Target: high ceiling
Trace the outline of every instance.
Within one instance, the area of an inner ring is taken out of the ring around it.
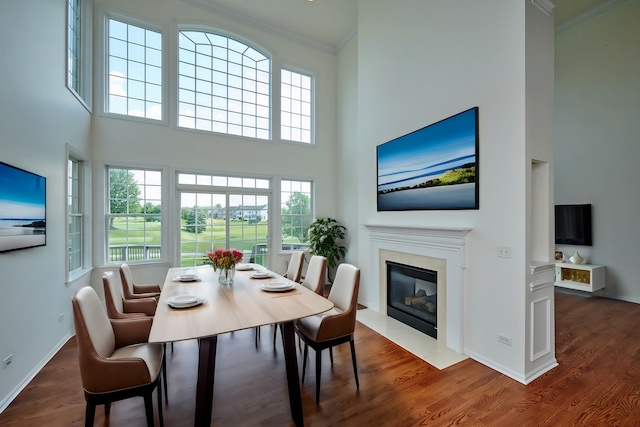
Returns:
[[[333,51],[340,47],[342,43],[346,41],[357,28],[357,0],[201,0],[183,0],[190,3],[205,4],[215,9],[219,13],[234,17],[255,25],[315,44],[329,51]],[[554,10],[556,26],[561,25],[575,18],[616,0],[551,0],[556,6]]]

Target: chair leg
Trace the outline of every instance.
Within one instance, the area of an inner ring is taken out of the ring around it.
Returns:
[[[158,412],[160,427],[164,427],[163,415],[162,400],[162,384],[164,380],[158,381],[157,396]],[[165,400],[166,398],[166,383],[165,385]]]
[[[331,364],[332,366],[333,364],[333,358],[332,347],[329,347],[330,360]]]
[[[316,350],[316,404],[319,405],[320,388],[321,372],[321,350]]]
[[[108,416],[110,414],[111,402],[107,402],[106,404],[105,402],[105,416]]]
[[[276,339],[278,327],[278,324],[274,324],[273,335],[273,347],[275,350],[276,346]]]
[[[162,371],[164,384],[164,388],[165,402],[169,403],[168,402],[168,389],[167,376],[166,355],[166,342],[164,345],[164,351],[162,363]],[[173,342],[171,344],[173,347]]]
[[[302,377],[301,382],[304,383],[308,355],[308,345],[305,343],[303,358],[303,366]]]
[[[355,348],[355,344],[353,338],[351,338],[350,343],[352,359],[354,374],[357,387],[358,389],[359,387],[359,381],[358,376],[356,359]]]
[[[144,400],[145,409],[147,422],[147,426],[150,427],[154,427],[153,405],[152,398],[152,391],[148,393],[147,393],[143,396]]]
[[[93,427],[94,423],[95,413],[95,405],[92,403],[87,402],[86,404],[85,423],[85,427]]]

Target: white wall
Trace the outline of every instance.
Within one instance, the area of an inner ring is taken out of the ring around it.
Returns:
[[[19,2],[3,2],[0,18],[0,77],[0,160],[47,177],[47,246],[0,254],[0,361],[12,353],[14,362],[0,372],[0,410],[4,409],[11,399],[72,334],[71,296],[81,282],[65,286],[66,226],[66,145],[85,155],[89,155],[89,113],[66,87],[65,47],[66,43],[66,1],[31,0]],[[59,321],[59,314],[64,314],[64,319]]]
[[[358,181],[347,194],[358,194],[359,217],[358,262],[362,269],[361,302],[369,307],[378,307],[378,284],[373,281],[369,238],[362,224],[447,227],[473,227],[467,238],[467,267],[465,273],[465,352],[520,381],[525,381],[525,290],[528,285],[528,269],[531,261],[525,237],[529,219],[527,192],[530,160],[526,151],[525,70],[525,2],[484,1],[432,2],[409,0],[400,3],[360,0],[358,4]],[[479,107],[480,146],[479,161],[480,210],[448,211],[376,212],[375,188],[376,182],[375,146],[475,106]],[[512,259],[497,258],[497,244],[512,247]],[[513,339],[512,347],[497,342],[498,333]]]
[[[638,194],[640,146],[640,28],[637,21],[640,14],[640,0],[627,0],[619,5],[556,35],[555,158],[555,202],[559,204],[592,203],[594,246],[558,246],[568,259],[576,250],[591,263],[606,265],[606,285],[603,295],[640,303],[640,265],[637,260],[640,229],[637,224],[640,201]]]

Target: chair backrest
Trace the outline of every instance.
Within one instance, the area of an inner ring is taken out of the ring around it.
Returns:
[[[290,280],[296,282],[300,282],[300,278],[301,276],[304,259],[304,251],[293,251],[288,266],[287,271],[284,275]]]
[[[328,299],[333,302],[335,307],[345,312],[349,312],[355,327],[355,323],[360,277],[360,269],[353,265],[345,263],[343,263],[338,266],[333,284],[332,284]]]
[[[84,378],[83,365],[86,367],[85,361],[95,353],[102,357],[110,357],[115,348],[115,335],[113,329],[102,304],[97,294],[93,288],[89,286],[85,286],[76,292],[72,299],[72,303],[74,320],[74,324],[78,346],[81,373]]]
[[[122,294],[125,299],[129,299],[133,298],[134,289],[133,286],[134,284],[132,274],[130,268],[127,263],[122,263],[119,268],[122,285]]]
[[[306,274],[302,282],[302,285],[318,294],[323,295],[324,287],[326,281],[327,261],[326,257],[318,255],[313,255],[310,259]]]
[[[103,283],[107,313],[108,317],[112,319],[121,317],[124,312],[122,292],[122,286],[119,279],[110,271],[103,274]]]

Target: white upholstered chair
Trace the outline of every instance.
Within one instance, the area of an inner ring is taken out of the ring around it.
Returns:
[[[151,344],[147,342],[153,319],[147,316],[127,319],[109,319],[103,306],[93,288],[86,286],[77,291],[72,299],[72,306],[78,351],[79,365],[86,403],[85,426],[93,426],[96,405],[105,404],[105,415],[109,414],[112,402],[138,396],[143,396],[148,426],[154,426],[153,404],[152,393],[157,387],[158,414],[160,423],[163,427],[163,419],[161,397],[161,369],[164,356],[164,350],[162,344]]]
[[[122,263],[119,268],[121,279],[124,299],[147,298],[151,297],[158,298],[161,292],[160,286],[156,284],[135,284],[131,270],[127,263]]]
[[[354,335],[360,277],[360,269],[350,264],[339,264],[336,274],[328,299],[334,303],[334,308],[324,313],[300,319],[295,324],[296,332],[305,344],[304,348],[302,382],[304,382],[309,345],[316,351],[316,403],[319,405],[321,370],[321,351],[329,347],[332,364],[334,359],[330,349],[337,345],[348,342],[350,343],[353,368],[356,384],[359,389],[354,340]]]

